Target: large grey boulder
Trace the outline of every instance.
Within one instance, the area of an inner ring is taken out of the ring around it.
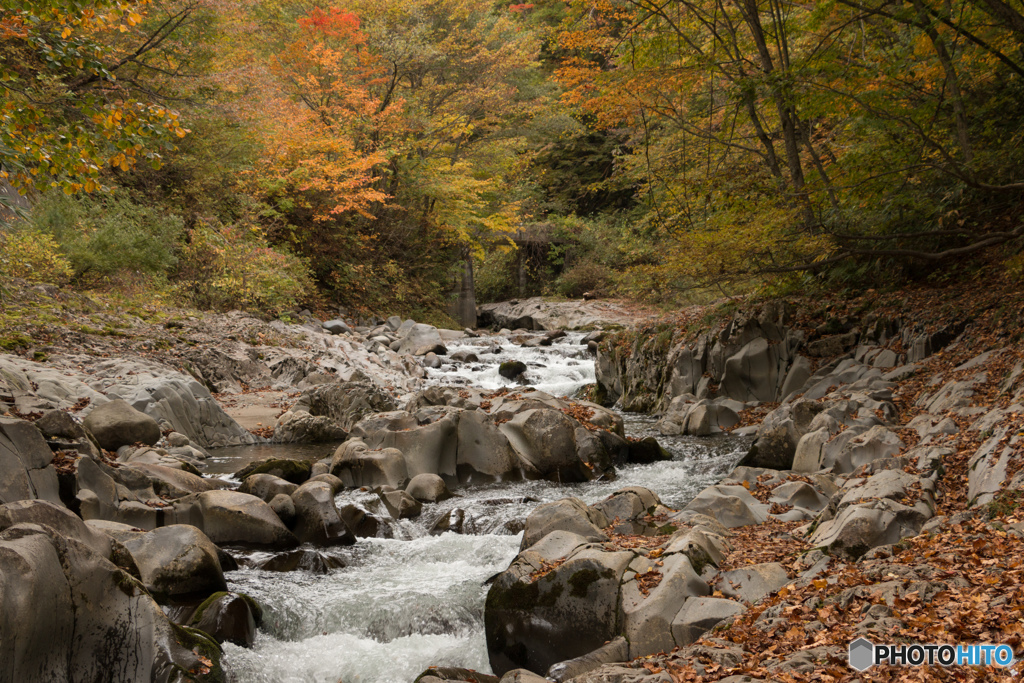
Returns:
[[[732,528],[763,523],[767,518],[768,506],[756,500],[744,486],[730,485],[715,485],[704,490],[687,505],[685,510],[696,512],[712,517],[727,528]]]
[[[718,574],[716,581],[719,589],[726,598],[733,598],[743,602],[755,603],[765,596],[778,590],[790,582],[785,568],[776,562],[752,565]]]
[[[134,559],[146,588],[155,598],[162,600],[172,598],[204,596],[227,589],[216,546],[205,534],[195,527],[188,525],[170,525],[127,538],[122,542]]]
[[[560,411],[549,409],[534,409],[521,412],[500,427],[521,460],[535,476],[566,483],[592,480],[596,475],[578,456],[575,435],[576,423]]]
[[[457,431],[460,411],[451,409],[437,409],[442,411],[425,417],[430,421],[422,423],[415,417],[402,413],[390,413],[377,416],[368,416],[359,422],[353,430],[352,436],[360,439],[371,449],[395,448],[403,454],[409,477],[425,472],[455,479],[457,469],[456,464],[458,446]]]
[[[556,663],[592,652],[618,635],[619,584],[634,555],[630,552],[604,552],[599,549],[584,549],[574,554],[554,570],[538,578],[530,575],[540,567],[539,558],[532,562],[525,555],[515,560],[510,568],[498,576],[488,592],[485,608],[485,626],[490,664],[498,676],[516,668],[526,668],[532,671],[545,671]]]
[[[851,439],[835,458],[834,462],[825,464],[831,464],[837,473],[850,473],[859,467],[880,459],[891,457],[898,454],[904,445],[903,441],[893,432],[881,425],[877,425],[866,432]]]
[[[519,458],[493,416],[481,411],[466,411],[460,415],[457,434],[456,474],[461,483],[476,483],[521,478]]]
[[[0,533],[0,661],[4,662],[0,680],[30,683],[49,683],[53,681],[154,681],[160,683],[179,680],[179,671],[193,671],[192,678],[199,682],[220,681],[220,647],[205,634],[173,625],[138,581],[73,536],[65,536],[50,527],[36,524],[15,524]]]
[[[294,503],[297,522],[293,532],[301,542],[324,546],[344,544],[348,545],[355,542],[355,537],[342,518],[334,502],[334,491],[330,484],[321,481],[305,483],[290,495]]]
[[[629,644],[624,637],[619,636],[591,652],[577,657],[554,664],[548,669],[547,678],[552,679],[559,683],[565,682],[599,668],[604,664],[627,661],[629,657]]]
[[[422,504],[405,491],[397,490],[392,491],[385,491],[378,494],[392,518],[396,520],[408,518],[414,518],[419,516],[422,511]]]
[[[291,495],[299,486],[275,475],[264,473],[249,475],[237,489],[239,492],[254,495],[268,503],[280,494]]]
[[[451,493],[440,476],[433,474],[425,473],[414,476],[406,488],[406,492],[410,494],[413,498],[422,503],[434,503],[442,501],[452,497]]]
[[[337,477],[348,487],[373,487],[385,485],[396,487],[404,486],[409,479],[405,458],[399,449],[385,448],[378,450],[370,450],[365,443],[359,440],[350,440],[339,446],[331,460],[331,474]]]
[[[401,340],[398,353],[403,354],[410,354],[416,356],[423,356],[431,352],[441,355],[446,353],[446,349],[437,328],[426,324],[418,323],[411,326]]]
[[[0,504],[23,500],[41,499],[60,504],[58,477],[52,465],[53,454],[39,430],[31,423],[23,420],[8,418],[0,418]]]
[[[85,417],[84,424],[102,448],[115,451],[122,446],[138,443],[154,446],[161,437],[161,430],[155,419],[137,410],[124,400],[118,399],[107,402],[95,408]]]
[[[210,491],[183,499],[175,504],[176,517],[180,518],[177,523],[189,523],[200,528],[215,544],[222,544],[272,548],[290,548],[300,544],[296,538],[284,525],[267,503],[254,496],[234,491]]]
[[[533,510],[527,518],[520,549],[526,549],[554,531],[568,531],[583,537],[590,541],[605,541],[609,538],[602,530],[609,522],[605,515],[597,509],[589,507],[578,498],[568,498],[540,505]]]
[[[81,519],[64,506],[41,500],[26,500],[0,505],[0,531],[18,524],[28,524],[49,527],[62,536],[73,538],[86,545],[100,556],[110,559],[112,550],[110,539],[102,533],[91,528]]]

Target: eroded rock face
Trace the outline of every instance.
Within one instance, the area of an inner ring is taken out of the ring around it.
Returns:
[[[50,526],[35,524],[16,524],[0,532],[0,660],[4,661],[2,680],[48,683],[60,680],[131,680],[164,681],[177,680],[176,671],[193,670],[197,681],[222,681],[219,646],[204,634],[173,625],[136,580],[77,538],[62,534]],[[200,655],[213,662],[212,668],[201,663]]]
[[[39,430],[31,423],[23,420],[8,418],[0,418],[0,503],[9,503],[21,500],[43,499],[55,503],[60,503],[59,486],[56,472],[52,466],[53,454]]]

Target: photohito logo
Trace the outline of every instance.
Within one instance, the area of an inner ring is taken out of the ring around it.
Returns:
[[[919,666],[923,664],[948,666],[959,665],[981,666],[992,665],[1008,667],[1014,663],[1013,652],[1009,645],[993,645],[977,644],[971,645],[923,644],[876,645],[865,638],[859,638],[849,643],[849,664],[851,668],[862,672],[876,664],[888,664],[898,666]]]

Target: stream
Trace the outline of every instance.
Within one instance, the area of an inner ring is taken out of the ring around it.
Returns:
[[[251,594],[264,608],[264,621],[252,650],[225,643],[224,665],[234,683],[409,683],[428,666],[459,666],[490,673],[482,622],[487,579],[505,568],[518,552],[523,520],[536,505],[572,495],[592,504],[629,485],[651,488],[668,507],[681,508],[701,490],[725,477],[748,444],[738,437],[663,437],[654,430],[654,417],[624,413],[627,435],[634,437],[653,435],[674,455],[670,462],[619,467],[617,481],[562,485],[539,480],[455,488],[456,498],[424,506],[420,518],[392,523],[388,538],[360,539],[355,545],[319,551],[345,565],[324,575],[308,571],[276,572],[246,567],[227,574],[229,590]],[[575,332],[547,347],[526,349],[494,336],[449,343],[449,354],[464,348],[478,354],[481,362],[450,365],[429,371],[429,381],[439,384],[478,386],[490,390],[513,384],[498,375],[498,363],[511,359],[526,362],[529,385],[560,397],[594,381],[594,361],[579,342],[583,335]],[[323,444],[315,446],[262,446],[213,452],[208,464],[210,473],[237,471],[240,462],[269,457],[325,458],[334,448]],[[339,493],[338,504],[354,503],[387,519],[375,494],[353,490]],[[462,520],[462,532],[430,533],[435,524],[444,518]],[[271,555],[252,551],[246,554],[253,564]],[[500,352],[480,354],[500,340]]]

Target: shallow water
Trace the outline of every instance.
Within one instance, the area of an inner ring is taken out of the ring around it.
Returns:
[[[635,484],[653,489],[667,506],[681,508],[701,490],[727,475],[749,442],[736,437],[663,437],[653,432],[654,417],[625,414],[626,429],[629,436],[654,435],[674,456],[670,462],[619,467],[617,480],[560,486],[546,481],[511,482],[458,488],[456,498],[425,507],[418,520],[403,520],[389,529],[395,538],[361,539],[354,546],[323,551],[344,561],[346,566],[323,576],[304,571],[281,573],[245,568],[228,574],[229,589],[253,595],[265,608],[265,621],[252,650],[225,645],[225,664],[233,680],[242,683],[409,683],[428,666],[461,666],[489,673],[483,625],[484,581],[507,567],[519,550],[521,521],[540,503],[574,495],[592,504],[621,488]],[[444,384],[465,383],[492,389],[510,384],[497,374],[497,363],[518,358],[531,365],[527,379],[538,389],[563,396],[594,380],[593,360],[578,343],[579,334],[549,348],[522,350],[505,341],[501,354],[480,357],[484,362],[430,372],[432,381]],[[429,534],[434,522],[461,512],[466,533]],[[380,507],[375,495],[357,491],[340,493],[338,503],[355,503],[374,513]],[[265,446],[268,457],[302,448]],[[269,555],[254,552],[249,559],[256,561]]]

